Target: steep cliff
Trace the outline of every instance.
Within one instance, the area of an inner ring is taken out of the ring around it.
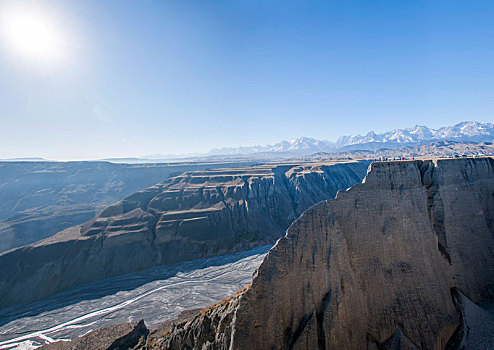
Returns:
[[[273,242],[283,234],[287,228],[305,209],[322,200],[333,198],[338,190],[345,189],[361,181],[366,172],[369,161],[336,164],[331,163],[274,164],[240,168],[188,172],[135,194],[122,201],[103,210],[99,216],[83,225],[70,228],[46,240],[1,254],[0,259],[0,307],[38,299],[84,283],[139,270],[153,266],[223,254]]]
[[[231,299],[204,311],[195,317],[172,328],[170,332],[148,346],[161,349],[422,349],[439,349],[458,346],[463,336],[481,331],[465,329],[465,324],[481,323],[464,319],[473,312],[464,310],[464,304],[493,302],[494,297],[494,161],[489,158],[452,160],[373,163],[364,182],[338,194],[335,200],[322,202],[313,206],[297,219],[269,253],[257,272],[250,289]]]

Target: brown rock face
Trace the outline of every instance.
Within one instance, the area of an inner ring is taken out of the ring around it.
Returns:
[[[0,307],[38,299],[91,281],[132,272],[154,266],[224,254],[274,242],[302,212],[312,205],[322,200],[334,198],[338,190],[345,189],[361,181],[365,175],[369,161],[336,164],[330,163],[274,164],[239,168],[188,172],[135,194],[120,202],[104,209],[99,216],[85,224],[68,229],[46,240],[8,252],[0,254]]]
[[[132,349],[144,345],[149,332],[142,319],[139,322],[122,324],[112,326],[95,331],[69,342],[61,341],[46,345],[41,347],[42,350],[117,350]]]
[[[339,192],[336,199],[315,204],[293,223],[285,235],[272,249],[260,267],[249,290],[225,304],[219,305],[175,328],[156,344],[155,348],[182,349],[439,349],[445,348],[455,330],[461,323],[461,313],[455,307],[450,289],[459,290],[472,301],[481,303],[494,299],[494,161],[489,158],[472,159],[379,163],[373,163],[365,181],[344,192]]]

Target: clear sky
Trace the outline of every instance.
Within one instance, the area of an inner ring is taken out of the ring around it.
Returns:
[[[12,7],[34,8],[55,24],[50,28],[58,34],[57,54],[22,53],[12,47],[11,32],[0,32],[0,158],[37,156],[53,159],[88,159],[178,153],[203,152],[216,147],[273,143],[302,136],[333,140],[342,135],[409,127],[419,124],[435,128],[467,120],[494,122],[494,1],[418,0],[351,0],[299,1],[239,0],[113,1],[107,0],[19,1],[1,0],[0,20],[11,17]]]

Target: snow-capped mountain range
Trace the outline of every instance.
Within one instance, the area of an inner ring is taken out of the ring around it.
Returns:
[[[362,149],[373,150],[381,148],[397,148],[407,145],[422,144],[430,142],[443,140],[448,141],[466,141],[473,142],[494,141],[494,124],[490,123],[481,123],[476,121],[460,122],[453,126],[449,126],[436,129],[432,129],[425,126],[416,125],[415,127],[403,129],[398,129],[379,134],[371,131],[365,135],[357,135],[343,136],[338,138],[336,142],[332,142],[325,140],[319,140],[309,137],[300,137],[291,141],[282,141],[273,145],[242,147],[238,147],[214,149],[208,152],[206,156],[217,155],[242,155],[261,153],[287,153],[297,155],[302,155],[320,152],[333,152],[341,150],[356,149]]]

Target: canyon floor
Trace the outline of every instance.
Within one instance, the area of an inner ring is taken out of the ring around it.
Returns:
[[[48,298],[37,302],[0,310],[0,349],[32,349],[54,341],[74,339],[93,330],[117,324],[137,321],[143,318],[148,328],[153,329],[164,321],[173,319],[181,312],[188,309],[202,308],[231,295],[251,282],[253,273],[262,261],[270,246],[263,246],[250,250],[211,258],[152,268],[135,273],[95,282]]]

